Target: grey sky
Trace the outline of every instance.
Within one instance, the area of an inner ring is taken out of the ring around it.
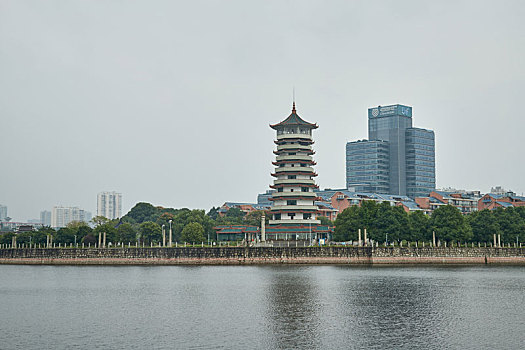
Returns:
[[[124,213],[140,200],[158,205],[209,209],[226,201],[255,201],[257,193],[265,191],[271,182],[274,132],[267,125],[282,120],[290,113],[294,85],[299,116],[321,126],[314,133],[319,186],[324,187],[345,187],[345,142],[367,137],[367,107],[399,103],[413,106],[414,126],[433,129],[436,135],[437,187],[449,186],[486,191],[498,184],[520,193],[525,192],[523,149],[524,120],[522,102],[525,90],[525,3],[521,1],[96,1],[0,1],[0,154],[2,161],[0,176],[0,204],[9,206],[9,215],[18,221],[39,217],[39,212],[55,205],[79,206],[95,213],[97,193],[104,190],[123,192]]]

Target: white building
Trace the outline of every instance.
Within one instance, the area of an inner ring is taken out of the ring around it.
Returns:
[[[119,218],[122,216],[122,194],[115,192],[100,192],[97,197],[97,216],[102,216],[107,218],[111,220]]]
[[[73,221],[78,221],[89,222],[91,219],[91,213],[77,207],[66,207],[56,206],[52,208],[51,219],[51,227],[55,228],[59,228],[67,226],[67,224]]]

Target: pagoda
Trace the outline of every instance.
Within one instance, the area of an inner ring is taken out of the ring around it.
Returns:
[[[286,119],[279,123],[269,126],[277,132],[277,138],[275,142],[277,148],[274,152],[276,159],[273,163],[275,170],[271,175],[275,178],[271,187],[275,190],[272,195],[271,217],[266,231],[268,240],[300,240],[312,242],[317,239],[327,238],[332,229],[322,225],[318,219],[319,209],[315,203],[318,198],[314,190],[318,188],[314,179],[317,175],[312,167],[316,164],[312,157],[314,153],[312,146],[314,142],[312,138],[312,130],[317,129],[319,125],[310,123],[304,120],[297,114],[294,101],[291,113]]]

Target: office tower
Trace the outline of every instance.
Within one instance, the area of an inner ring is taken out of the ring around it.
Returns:
[[[406,195],[413,198],[417,196],[427,196],[435,187],[435,170],[434,131],[412,127],[412,107],[400,105],[383,106],[368,109],[368,140],[356,141],[347,143],[346,154],[347,188],[357,191],[382,193],[397,195]]]
[[[97,216],[102,216],[112,220],[112,219],[116,219],[121,217],[122,207],[122,194],[115,192],[100,192],[97,196]]]

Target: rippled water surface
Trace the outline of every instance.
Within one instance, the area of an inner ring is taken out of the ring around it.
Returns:
[[[525,342],[525,267],[390,267],[302,266],[258,266],[146,267],[10,266],[0,265],[0,348],[5,349],[336,349],[344,348],[357,349],[523,349]]]

